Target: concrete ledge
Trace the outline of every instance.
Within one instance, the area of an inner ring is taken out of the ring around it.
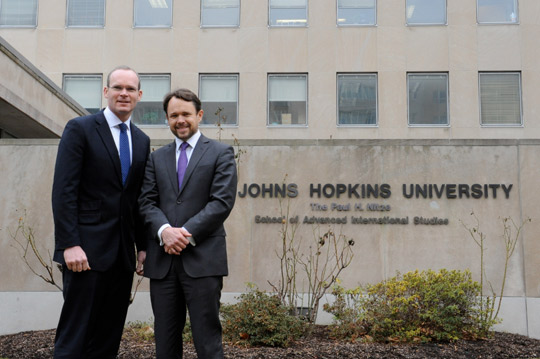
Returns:
[[[10,334],[27,331],[52,329],[56,327],[59,319],[63,301],[62,292],[0,292],[0,302],[2,305],[0,308],[0,317],[2,320],[0,323],[0,335]],[[139,321],[144,322],[153,322],[153,315],[151,305],[149,291],[137,292],[134,302],[129,306],[126,323]],[[227,303],[234,303],[241,293],[222,293],[222,302]]]
[[[63,301],[62,292],[0,292],[0,301],[2,305],[0,308],[0,316],[2,320],[0,323],[0,335],[10,334],[20,332],[34,330],[42,330],[55,328],[58,322]]]
[[[528,335],[532,338],[540,339],[540,298],[530,298],[526,298],[527,319],[528,323]]]
[[[0,52],[4,53],[8,57],[46,89],[57,97],[64,103],[80,116],[84,115],[88,113],[82,106],[75,101],[57,85],[13,47],[2,37],[0,35]]]
[[[502,323],[495,325],[494,330],[502,332],[506,332],[523,335],[530,335],[530,331],[527,327],[528,317],[531,321],[531,315],[527,311],[527,307],[526,303],[528,299],[524,297],[504,297],[502,301],[501,308],[498,317],[503,319]],[[540,338],[539,335],[533,338]],[[535,320],[540,322],[538,319]]]
[[[0,292],[0,301],[2,305],[0,309],[0,335],[36,330],[52,329],[56,327],[59,317],[63,301],[62,294],[58,292]],[[540,298],[510,297],[504,297],[499,315],[503,322],[495,326],[494,330],[529,336],[540,340]],[[139,321],[152,323],[153,319],[149,292],[137,292],[134,302],[129,308],[126,323]],[[331,295],[327,295],[321,302],[317,324],[331,324],[332,316],[321,309],[324,303],[332,301]],[[222,303],[235,303],[240,293],[222,293]]]

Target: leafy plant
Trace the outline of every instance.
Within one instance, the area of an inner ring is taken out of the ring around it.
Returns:
[[[360,304],[362,321],[368,335],[379,341],[453,341],[464,337],[471,338],[483,337],[489,334],[489,329],[495,324],[495,320],[489,320],[489,309],[482,303],[486,300],[481,296],[481,291],[479,283],[472,280],[470,271],[460,271],[443,269],[438,272],[430,270],[420,272],[416,271],[397,276],[374,285],[367,286],[367,291]]]
[[[334,297],[332,304],[327,303],[322,307],[325,311],[333,315],[333,323],[330,327],[330,336],[336,339],[344,339],[354,341],[362,337],[366,332],[363,326],[361,319],[360,305],[362,297],[362,288],[358,287],[351,289],[346,289],[340,285],[338,280],[333,287],[331,293]]]
[[[191,326],[191,323],[189,315],[186,318],[186,322],[183,330],[182,337],[183,342],[187,343],[188,342],[193,342],[193,338]]]
[[[150,341],[154,341],[154,330],[153,325],[145,322],[139,321],[130,322],[125,326],[124,331],[124,335],[131,335],[136,338],[140,341],[145,342]]]
[[[124,335],[130,335],[136,338],[140,341],[145,342],[155,342],[154,324],[140,321],[128,322],[124,329]],[[185,326],[183,331],[182,338],[183,342],[191,342],[193,341],[190,322],[189,317],[187,317]]]
[[[254,346],[259,345],[277,347],[286,347],[303,335],[306,328],[306,323],[299,318],[290,314],[289,308],[283,305],[278,297],[274,295],[270,295],[250,285],[249,290],[238,297],[239,302],[235,304],[230,304],[222,305],[221,309],[223,332],[224,340],[237,344],[249,346]]]

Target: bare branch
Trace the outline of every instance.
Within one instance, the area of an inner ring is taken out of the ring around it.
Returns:
[[[39,250],[36,245],[36,241],[33,229],[25,223],[26,211],[24,211],[24,215],[19,218],[18,225],[14,232],[10,231],[10,235],[15,244],[13,247],[17,249],[23,261],[33,274],[37,276],[49,284],[53,285],[60,290],[63,290],[55,280],[54,275],[54,266],[52,257],[49,251],[47,252],[49,258],[48,262],[44,260]],[[36,269],[29,258],[33,257],[37,259],[42,270]],[[44,270],[46,274],[40,273]]]

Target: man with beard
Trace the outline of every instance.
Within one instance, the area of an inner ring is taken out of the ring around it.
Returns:
[[[168,94],[164,100],[164,108],[170,129],[176,137],[175,141],[151,153],[148,162],[139,203],[141,212],[150,233],[147,248],[144,275],[150,278],[150,292],[155,322],[156,358],[182,358],[182,333],[186,320],[186,307],[189,312],[195,348],[200,359],[223,358],[222,335],[219,312],[223,276],[228,275],[224,222],[234,206],[237,183],[236,166],[232,147],[207,138],[199,131],[198,126],[203,116],[200,99],[188,89],[180,89]]]

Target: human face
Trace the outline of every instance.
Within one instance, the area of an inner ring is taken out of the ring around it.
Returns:
[[[193,103],[174,97],[172,97],[168,104],[166,115],[171,132],[177,137],[183,141],[186,141],[198,131],[198,126],[203,116],[203,110],[201,110],[197,113]]]
[[[119,69],[110,74],[109,86],[104,88],[104,96],[107,100],[109,109],[122,121],[125,122],[131,115],[137,103],[142,98],[142,91],[138,89],[139,87],[139,81],[136,73],[130,70]]]

